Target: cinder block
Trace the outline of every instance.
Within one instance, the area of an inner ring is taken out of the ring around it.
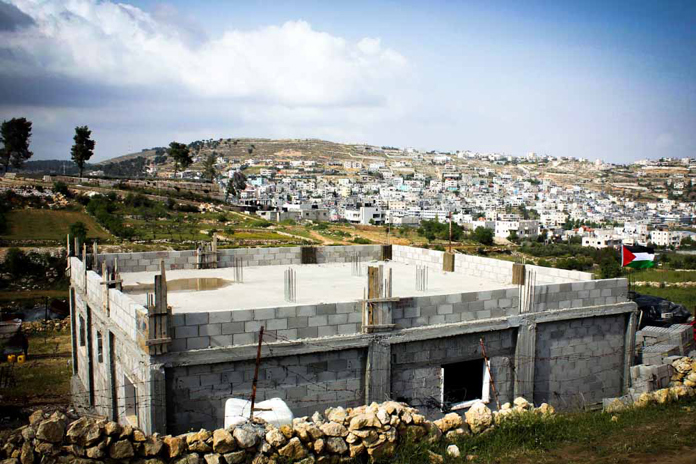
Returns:
[[[210,337],[210,347],[227,347],[233,345],[233,335],[217,335]]]
[[[240,334],[234,334],[233,337],[233,344],[236,345],[246,345],[253,344],[254,342],[254,334],[252,333],[244,333]]]
[[[178,339],[187,338],[198,337],[198,326],[180,326],[174,328],[174,337]]]
[[[230,311],[217,311],[209,313],[209,323],[224,323],[231,322],[232,316]]]
[[[227,335],[240,333],[244,333],[244,329],[245,327],[244,322],[232,322],[226,323],[221,324],[221,335]]]
[[[322,315],[324,316],[319,316],[309,317],[308,326],[310,327],[314,327],[326,325],[328,324],[328,316]]]
[[[260,321],[272,319],[276,318],[276,308],[261,308],[253,310],[253,317],[255,321]]]
[[[325,325],[326,326],[322,326],[318,327],[318,336],[320,337],[324,337],[337,335],[338,331],[338,330],[337,326],[333,326]]]
[[[202,337],[186,338],[187,344],[187,350],[204,349],[209,347],[210,342],[209,337],[206,336]]]
[[[253,320],[253,311],[251,310],[235,310],[231,312],[233,322],[244,322]]]
[[[208,313],[186,313],[185,316],[186,324],[187,326],[207,324],[209,322],[208,317]]]
[[[199,326],[199,336],[206,336],[221,335],[221,324],[208,324]]]

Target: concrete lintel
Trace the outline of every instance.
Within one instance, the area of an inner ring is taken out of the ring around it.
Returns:
[[[633,302],[622,302],[624,303],[609,304],[607,305],[593,306],[571,309],[553,310],[526,314],[537,323],[555,322],[564,320],[594,317],[598,317],[628,313],[635,313],[637,310],[637,305]]]
[[[387,343],[394,344],[455,336],[472,333],[498,331],[516,327],[521,323],[523,319],[506,317],[466,322],[442,325],[427,326],[405,329],[387,334],[383,336]]]
[[[368,347],[373,336],[359,334],[354,336],[346,336],[328,337],[320,339],[300,340],[287,342],[263,343],[262,348],[262,358],[281,357],[320,352],[326,352]],[[224,347],[180,352],[175,352],[162,355],[156,357],[157,361],[166,367],[174,367],[242,361],[256,359],[258,345],[256,343],[243,346]]]

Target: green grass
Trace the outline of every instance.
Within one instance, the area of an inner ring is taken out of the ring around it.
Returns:
[[[583,412],[557,415],[547,420],[532,414],[508,420],[486,433],[473,436],[467,436],[455,442],[463,456],[459,460],[445,455],[446,442],[433,445],[408,443],[398,448],[397,455],[392,459],[380,462],[392,464],[417,464],[429,462],[428,450],[445,456],[445,464],[466,462],[466,456],[475,456],[473,462],[482,463],[518,464],[573,463],[603,463],[658,462],[658,456],[682,451],[684,446],[694,447],[692,438],[696,428],[696,400],[690,399],[672,404],[630,409],[617,415],[618,421],[612,421],[612,415],[599,412]],[[647,460],[631,460],[637,456],[649,457]]]
[[[70,225],[81,220],[88,228],[88,238],[107,239],[112,238],[92,217],[81,211],[48,210],[40,209],[11,210],[7,215],[9,230],[7,234],[0,237],[6,240],[20,240],[24,241],[37,240],[52,240],[64,242],[69,231]]]
[[[683,288],[671,287],[661,288],[642,286],[636,286],[635,291],[642,294],[646,294],[664,298],[676,303],[684,305],[689,311],[693,312],[696,305],[696,288]]]
[[[24,406],[50,404],[65,404],[69,403],[71,369],[68,364],[70,349],[70,335],[69,331],[41,334],[34,334],[29,337],[29,348],[27,361],[23,364],[15,364],[13,369],[16,380],[16,387],[4,389],[0,398],[0,410],[3,404],[10,405],[20,404]],[[34,358],[35,354],[42,356]]]
[[[696,281],[696,271],[691,272],[687,271],[680,271],[656,269],[646,269],[648,270],[637,271],[632,273],[632,278],[636,281],[669,282],[667,283],[686,282],[692,282]]]

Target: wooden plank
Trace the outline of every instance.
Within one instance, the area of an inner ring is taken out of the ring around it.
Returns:
[[[455,256],[453,253],[445,252],[443,258],[443,271],[448,272],[454,272]]]
[[[524,285],[525,281],[525,264],[515,263],[514,262],[512,272],[512,284],[519,285]]]

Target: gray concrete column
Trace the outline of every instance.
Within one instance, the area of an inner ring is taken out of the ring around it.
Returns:
[[[382,402],[390,398],[391,373],[391,346],[387,343],[381,340],[381,337],[375,337],[370,343],[367,356],[365,382],[365,403],[369,404],[374,401],[377,402]]]
[[[149,369],[149,397],[149,401],[150,405],[149,412],[143,425],[143,431],[150,434],[157,432],[161,434],[166,434],[167,418],[166,404],[167,396],[165,378],[165,370],[162,364],[152,364]]]
[[[514,397],[523,397],[531,402],[533,401],[534,387],[534,372],[535,368],[534,364],[536,345],[536,323],[532,321],[528,321],[530,322],[521,324],[518,330],[515,358],[515,374]]]
[[[630,313],[627,322],[625,338],[624,368],[623,373],[622,393],[627,394],[631,385],[630,370],[634,360],[635,346],[635,339],[637,327],[637,312]]]

